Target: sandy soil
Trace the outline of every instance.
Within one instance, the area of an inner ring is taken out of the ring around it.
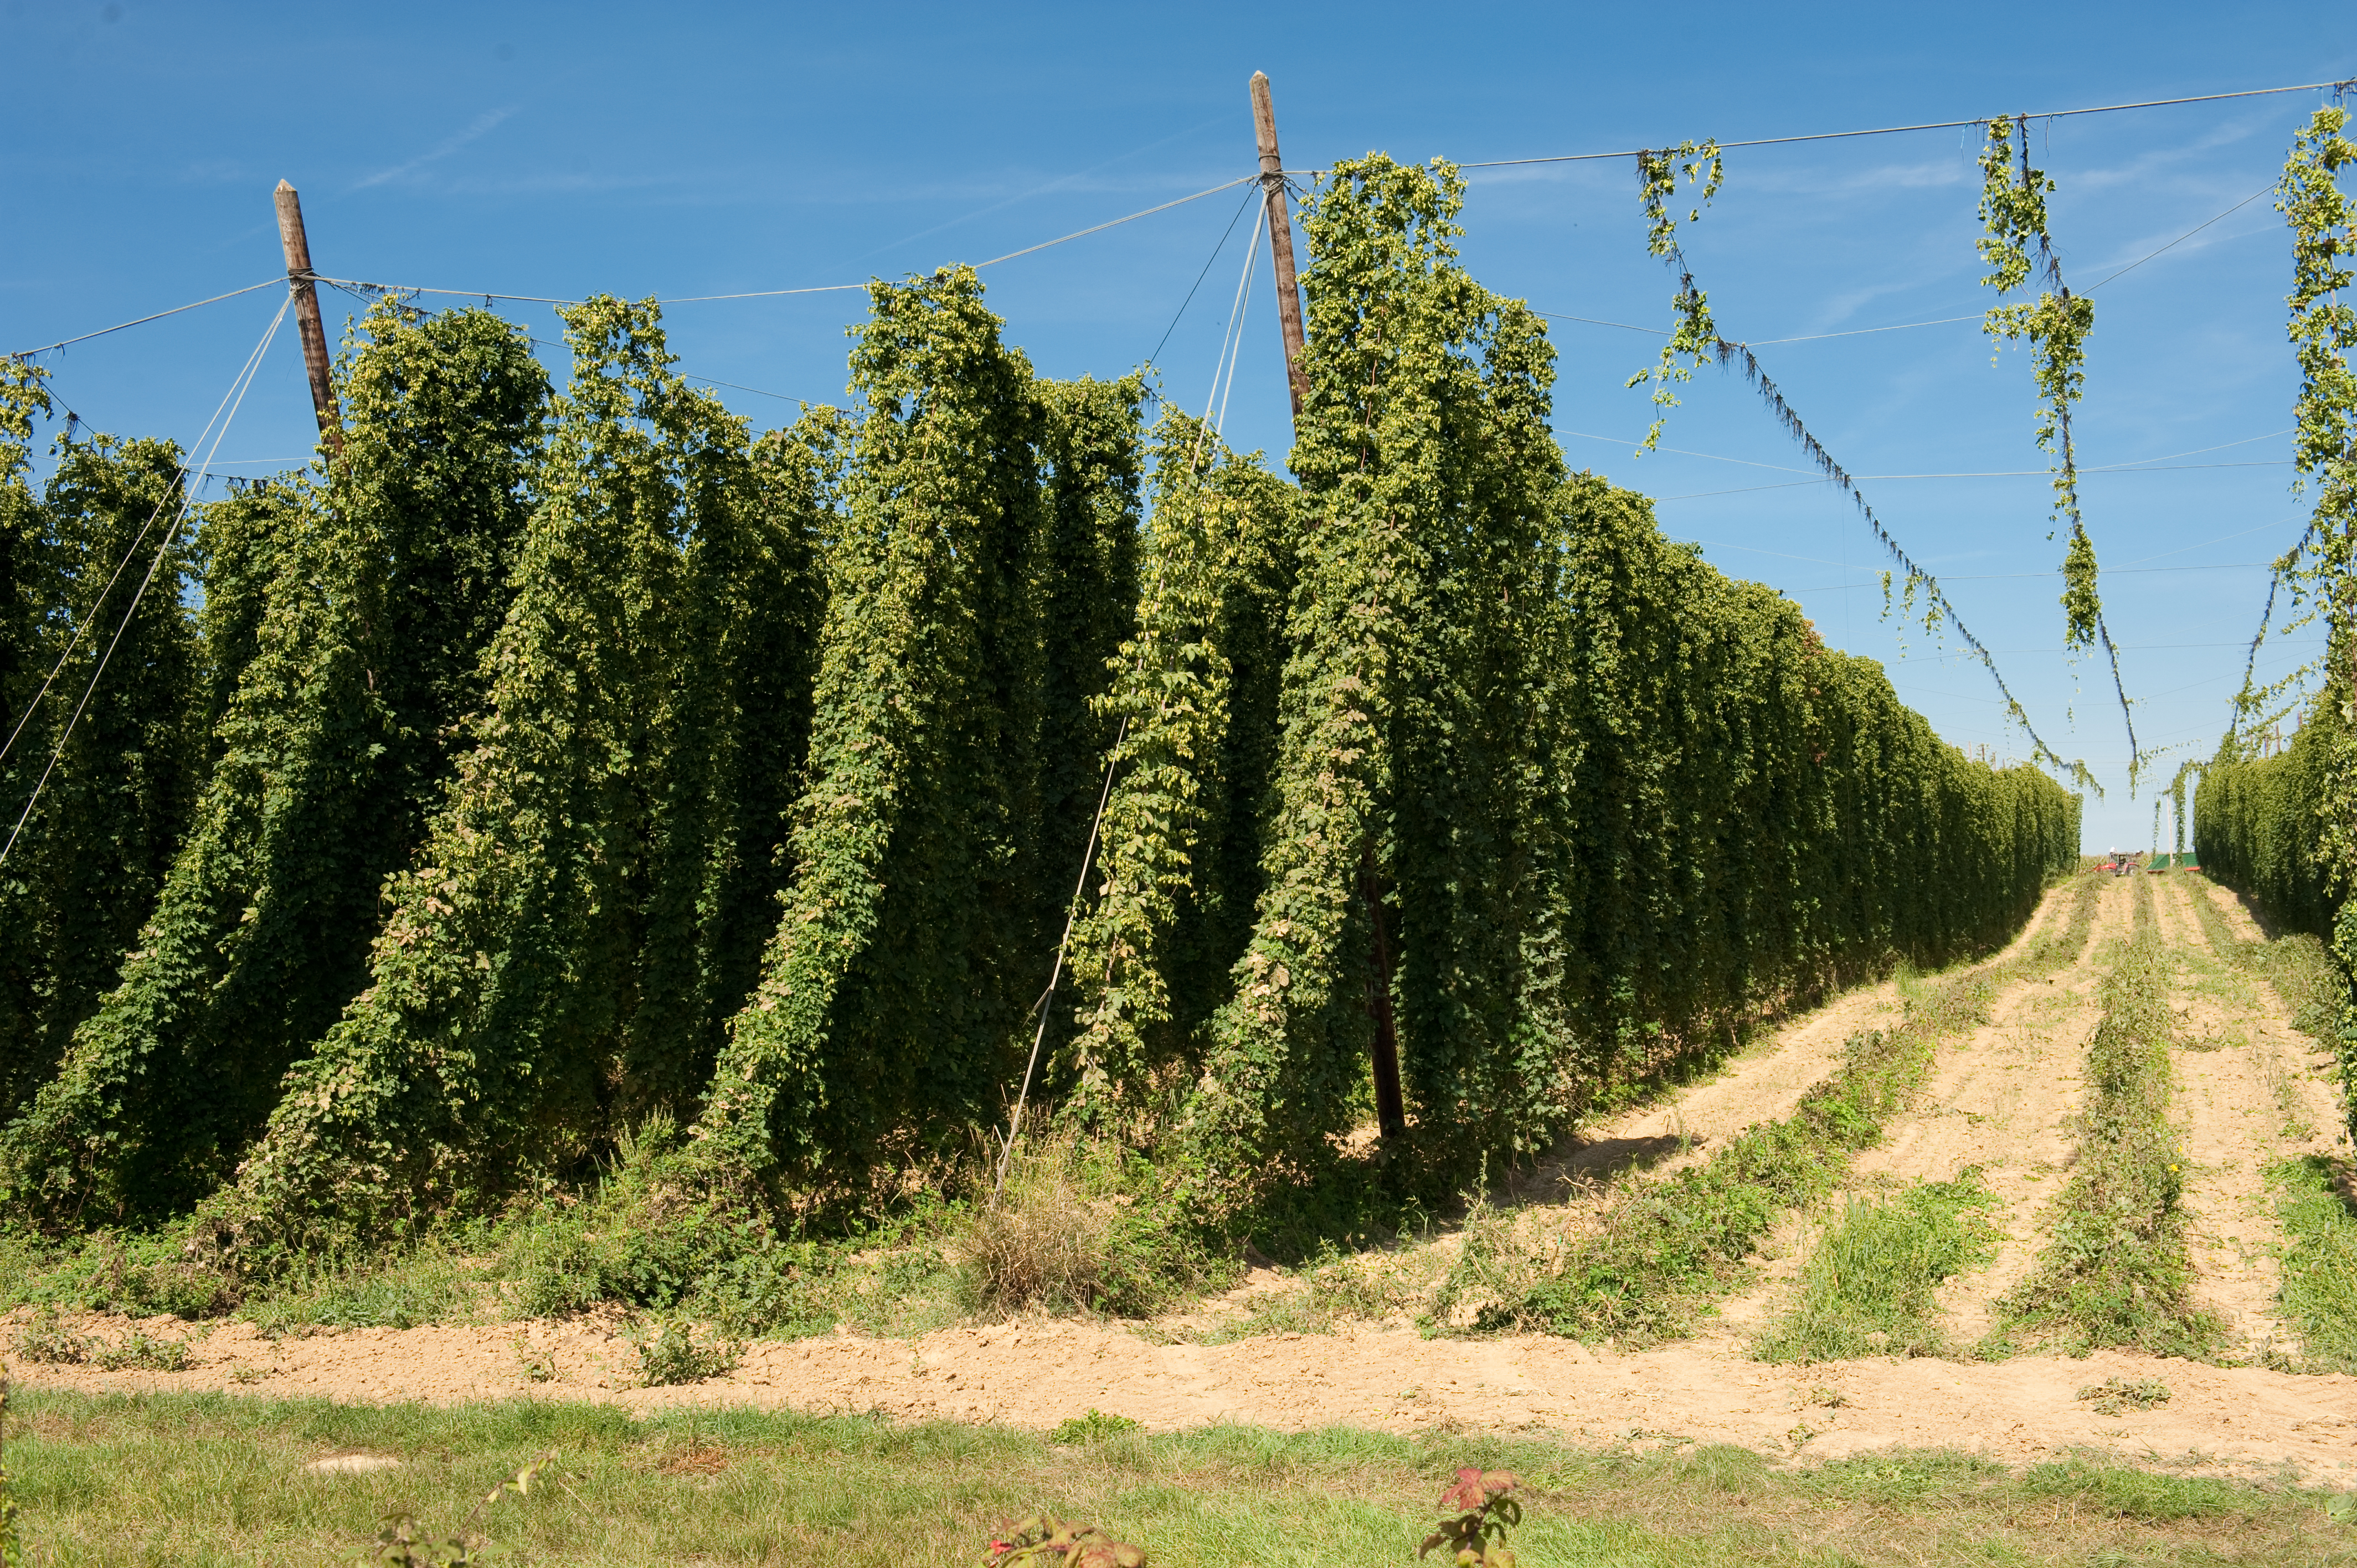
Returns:
[[[166,1318],[140,1325],[148,1334],[190,1337],[191,1369],[175,1373],[15,1364],[24,1384],[98,1391],[227,1390],[343,1401],[454,1402],[514,1397],[597,1401],[636,1410],[734,1404],[1047,1427],[1092,1407],[1168,1429],[1228,1420],[1292,1429],[1341,1423],[1388,1430],[1542,1430],[1603,1445],[1727,1442],[1803,1461],[1901,1447],[1965,1448],[2015,1465],[2087,1449],[2127,1463],[2350,1485],[2357,1469],[2357,1378],[2286,1374],[2106,1352],[2078,1360],[2036,1355],[1991,1365],[1879,1359],[1792,1369],[1749,1360],[1741,1313],[1707,1338],[1628,1355],[1541,1337],[1425,1340],[1412,1327],[1361,1326],[1330,1335],[1278,1334],[1208,1346],[1160,1329],[1045,1319],[956,1327],[910,1340],[836,1337],[751,1344],[730,1376],[683,1388],[634,1388],[635,1351],[612,1319],[344,1331],[267,1340],[244,1322],[192,1329]],[[1943,1049],[1921,1102],[1857,1167],[1861,1185],[1943,1177],[1977,1163],[2005,1202],[2006,1251],[1995,1269],[1963,1283],[1949,1305],[1960,1338],[1976,1335],[1993,1299],[2035,1253],[2040,1207],[2060,1182],[2105,940],[2128,929],[2130,884],[2107,887],[2087,954],[2058,974],[2007,988],[1986,1026]],[[2179,1003],[2189,1038],[2244,1041],[2179,1053],[2207,1297],[2260,1337],[2268,1332],[2266,1222],[2250,1181],[2268,1151],[2294,1146],[2287,1104],[2330,1129],[2330,1096],[2267,988],[2187,956]],[[1877,985],[1838,999],[1760,1041],[1717,1076],[1595,1129],[1549,1178],[1572,1201],[1529,1208],[1559,1216],[1593,1203],[1615,1175],[1786,1112],[1856,1031],[1898,1015],[1894,988]],[[2173,1396],[2155,1411],[2098,1417],[2076,1391],[2111,1377],[2159,1379]],[[2171,947],[2198,939],[2183,885],[2156,886]],[[81,1326],[109,1338],[131,1330],[129,1320],[90,1317]],[[1238,1299],[1292,1282],[1260,1270]],[[2040,919],[2064,918],[2059,895]]]
[[[2130,910],[2124,882],[2106,887],[2085,949],[2074,962],[2048,979],[2015,983],[1993,999],[1989,1021],[1964,1038],[1943,1043],[1925,1089],[1911,1110],[1893,1121],[1882,1144],[1857,1157],[1846,1190],[1872,1191],[1915,1180],[1949,1180],[1966,1166],[1978,1165],[2004,1205],[2001,1254],[1993,1269],[1955,1283],[1944,1303],[1959,1340],[1968,1343],[1987,1330],[1990,1303],[2026,1272],[2040,1236],[2037,1215],[2072,1145],[2066,1122],[2076,1110],[2079,1055],[2098,1012],[2099,957],[2109,937],[2126,931]],[[1749,1339],[1785,1305],[1790,1286],[1823,1227],[1824,1215],[1794,1215],[1761,1248],[1758,1284],[1722,1304],[1719,1316],[1727,1334]],[[2056,888],[2007,953],[2015,952],[2047,927],[2068,919],[2071,893]]]
[[[1590,1229],[1634,1176],[1665,1176],[1710,1156],[1727,1139],[1759,1122],[1789,1116],[1803,1094],[1835,1070],[1846,1041],[1864,1030],[1892,1026],[1904,1015],[1897,983],[1884,982],[1847,992],[1761,1032],[1713,1073],[1610,1116],[1598,1118],[1526,1170],[1512,1174],[1493,1200],[1513,1212],[1514,1235],[1522,1245],[1544,1248]],[[1292,1285],[1285,1277],[1255,1270],[1257,1276],[1211,1314],[1191,1314],[1174,1322],[1183,1333],[1207,1327],[1222,1305],[1243,1309],[1253,1295]],[[1430,1256],[1402,1262],[1421,1262],[1437,1276],[1463,1240],[1452,1230],[1419,1250]],[[2019,940],[2025,941],[2047,912],[2043,904]]]
[[[2262,940],[2265,934],[2255,917],[2235,894],[2197,874],[2185,879],[2186,884],[2197,896],[2208,897],[2225,916],[2230,929],[2245,940]]]
[[[684,1388],[629,1388],[630,1346],[617,1335],[588,1324],[360,1330],[267,1342],[242,1323],[223,1324],[192,1344],[193,1369],[177,1374],[19,1366],[26,1384],[121,1391],[237,1388],[269,1396],[453,1403],[500,1397],[587,1400],[645,1412],[729,1405],[1046,1426],[1094,1407],[1166,1430],[1230,1421],[1293,1430],[1338,1423],[1386,1430],[1546,1430],[1593,1443],[1735,1443],[1780,1457],[1827,1458],[1894,1447],[1958,1447],[2018,1465],[2086,1448],[2128,1462],[2222,1473],[2295,1472],[2311,1481],[2344,1481],[2357,1464],[2357,1378],[2298,1376],[2105,1353],[2077,1360],[2033,1356],[1990,1366],[1882,1359],[1787,1369],[1749,1361],[1732,1346],[1695,1344],[1621,1356],[1556,1339],[1426,1340],[1405,1328],[1275,1336],[1219,1346],[1155,1344],[1121,1326],[1045,1320],[948,1329],[910,1341],[838,1337],[751,1345],[732,1377]],[[2113,1376],[2160,1379],[2173,1396],[2157,1410],[2116,1419],[2096,1416],[2075,1391]],[[526,1358],[541,1359],[554,1377],[535,1382],[526,1372]]]
[[[2253,1357],[2297,1343],[2276,1312],[2281,1240],[2264,1173],[2278,1159],[2333,1149],[2340,1122],[2328,1080],[2316,1069],[2311,1041],[2294,1031],[2275,989],[2230,966],[2212,951],[2190,902],[2208,893],[2185,879],[2157,879],[2156,913],[2165,940],[2179,960],[2170,1002],[2176,1018],[2174,1113],[2186,1131],[2187,1204],[2200,1302],[2222,1319],[2233,1352]]]
[[[2117,878],[2104,889],[2086,945],[2072,963],[2051,975],[2014,984],[1992,1001],[1989,1021],[1964,1039],[1944,1045],[1916,1109],[1889,1130],[1882,1144],[1861,1155],[1853,1170],[1858,1185],[1952,1180],[1967,1166],[1977,1166],[2002,1207],[1992,1216],[2002,1236],[1992,1267],[1952,1282],[1942,1296],[1951,1332],[1959,1342],[1971,1343],[1994,1326],[1994,1304],[2027,1274],[2044,1239],[2044,1208],[2060,1187],[2075,1141],[2071,1123],[2082,1106],[2083,1051],[2101,1015],[2100,988],[2109,945],[2131,929],[2130,883]]]
[[[1541,1164],[1536,1176],[1517,1182],[1518,1192],[1541,1200],[1574,1196],[1603,1197],[1617,1178],[1638,1169],[1663,1176],[1706,1157],[1727,1138],[1753,1125],[1788,1117],[1806,1091],[1834,1073],[1847,1040],[1866,1029],[1893,1026],[1904,1015],[1903,1000],[1895,983],[1886,982],[1848,992],[1765,1034],[1713,1077],[1586,1127],[1575,1148]],[[2016,938],[1991,963],[2018,951],[2052,924],[2067,918],[2069,898],[2058,889],[2048,896]]]

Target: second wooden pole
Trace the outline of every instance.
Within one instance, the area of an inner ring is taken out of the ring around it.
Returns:
[[[1254,72],[1250,88],[1275,277],[1278,312],[1285,351],[1292,413],[1297,419],[1301,412],[1306,384],[1299,363],[1305,342],[1303,318],[1297,279],[1288,195],[1284,179],[1269,82],[1265,72]]]
[[[277,220],[296,307],[304,358],[320,434],[335,457],[342,455],[340,415],[331,379],[331,364],[317,296],[316,274],[312,267],[297,191],[283,178],[274,191]]]

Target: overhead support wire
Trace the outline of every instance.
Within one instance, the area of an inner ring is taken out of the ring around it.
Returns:
[[[1920,584],[1926,590],[1928,606],[1947,622],[1986,670],[2002,695],[2010,715],[2024,727],[2040,757],[2087,787],[2101,791],[2083,763],[2067,763],[2040,736],[1998,669],[1992,652],[1972,633],[1941,587],[1937,577],[1917,564],[1878,518],[1852,477],[1808,429],[1747,346],[1717,338],[1714,349],[1722,365],[1738,360],[1748,380],[1765,402],[1772,417],[1800,444],[1803,453],[1824,476],[1849,497],[1887,553],[1905,571],[1909,589]]]
[[[2357,77],[2331,81],[2210,94],[2030,113],[2023,118],[2039,120],[2227,101],[2306,91],[2346,91],[2357,88]],[[1991,117],[1984,115],[1949,121],[1716,143],[1721,150],[1741,147],[1770,146],[1985,125]],[[1544,156],[1462,163],[1455,166],[1461,169],[1517,166],[1635,157],[1645,149],[1631,148],[1620,151]],[[1286,170],[1286,175],[1317,177],[1330,172],[1325,169]]]
[[[1774,346],[1986,320],[1983,313],[1864,328],[1848,329],[1770,339],[1747,339],[1753,347]],[[2273,182],[2136,260],[2112,273],[2085,291],[2090,294],[2169,252],[2273,190]],[[1670,336],[1668,329],[1555,312],[1534,309],[1534,314],[1548,319],[1571,321],[1663,337]]]
[[[1146,362],[1151,364],[1157,361],[1213,264],[1222,252],[1237,223],[1251,202],[1251,193],[1247,192],[1189,292],[1168,327]]]
[[[33,714],[38,711],[133,559],[136,557],[149,531],[171,498],[168,492],[156,504],[81,621],[32,699],[26,704],[9,736],[0,745],[0,762],[5,762]],[[241,399],[288,306],[283,303],[281,308],[188,450],[192,452],[213,437],[215,424],[221,421],[225,411],[234,413],[233,403]],[[180,469],[185,491],[189,472],[184,467]],[[212,439],[211,452],[218,454],[219,439]],[[204,477],[200,474],[195,482],[201,485]]]
[[[269,348],[294,301],[291,295],[282,304],[223,399],[227,413],[216,409],[217,430],[211,421],[197,441],[201,445],[209,434],[212,443],[192,480],[187,469],[181,469],[180,499],[176,514],[136,590],[133,594],[113,635],[93,670],[81,696],[69,718],[5,845],[0,845],[0,865],[6,861],[70,740],[70,736],[163,562],[176,540],[194,501],[195,489],[202,484]],[[82,630],[96,618],[98,605],[94,604],[73,640],[77,646]],[[148,532],[145,525],[123,563],[126,566]],[[50,677],[52,682],[71,650],[71,645]],[[162,509],[161,503],[147,521],[149,527]],[[124,566],[119,565],[115,575],[118,580]],[[41,691],[45,695],[50,684],[46,682]],[[12,746],[17,735],[12,734],[9,743]]]
[[[154,321],[282,284],[286,280],[279,274],[258,284],[51,343],[36,348],[14,351],[7,357],[20,360]]]
[[[1241,177],[1167,202],[974,263],[977,270],[1025,256],[1168,210],[1256,180],[1257,175]],[[526,295],[473,289],[457,289],[320,276],[316,280],[339,287],[409,295],[431,295],[557,305],[576,305],[581,301],[568,297]],[[866,282],[691,296],[658,297],[653,303],[665,306],[687,304],[865,290],[872,285]]]

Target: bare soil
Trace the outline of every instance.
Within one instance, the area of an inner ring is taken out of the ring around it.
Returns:
[[[1048,1427],[1092,1407],[1166,1430],[1228,1421],[1295,1430],[1340,1423],[1383,1430],[1548,1430],[1597,1444],[1732,1443],[1778,1457],[1827,1458],[1891,1448],[1959,1448],[2017,1466],[2085,1448],[2126,1463],[2254,1475],[2291,1470],[2308,1481],[2344,1483],[2357,1462],[2357,1380],[2100,1352],[2083,1359],[2029,1356],[1993,1365],[1881,1359],[1792,1369],[1752,1362],[1735,1341],[1696,1342],[1631,1355],[1592,1351],[1574,1342],[1536,1337],[1426,1340],[1411,1328],[1360,1327],[1329,1335],[1282,1334],[1215,1346],[1155,1343],[1123,1326],[1043,1319],[952,1328],[911,1340],[838,1337],[752,1343],[732,1375],[685,1387],[632,1388],[633,1353],[619,1335],[589,1323],[352,1330],[269,1342],[243,1323],[223,1324],[191,1346],[193,1369],[177,1373],[18,1366],[26,1384],[120,1392],[208,1389],[351,1402],[456,1403],[506,1397],[587,1400],[646,1412],[672,1407],[738,1405]],[[2172,1397],[2155,1410],[2115,1419],[2096,1415],[2076,1391],[2113,1377],[2161,1380]],[[525,1357],[542,1359],[554,1376],[533,1381]]]
[[[1790,1270],[1770,1265],[1759,1290],[1703,1338],[1630,1354],[1542,1337],[1426,1339],[1406,1322],[1189,1343],[1187,1319],[1149,1326],[1043,1319],[959,1326],[915,1338],[828,1337],[749,1343],[732,1374],[686,1387],[635,1387],[635,1352],[615,1318],[322,1332],[268,1340],[242,1321],[193,1329],[166,1318],[135,1326],[189,1341],[190,1369],[175,1373],[15,1363],[24,1384],[98,1391],[218,1390],[341,1401],[457,1402],[515,1397],[593,1401],[637,1410],[735,1404],[1048,1427],[1092,1407],[1164,1429],[1230,1421],[1295,1429],[1340,1423],[1387,1430],[1544,1430],[1602,1445],[1727,1442],[1801,1461],[1916,1446],[1963,1449],[2017,1465],[2084,1450],[2126,1463],[2349,1486],[2357,1468],[2357,1380],[2120,1354],[2019,1357],[1992,1365],[1885,1358],[1792,1369],[1750,1360],[1748,1336]],[[2064,1163],[2106,938],[2127,929],[2130,886],[2107,887],[2087,954],[2056,975],[2007,987],[1986,1026],[1943,1049],[1919,1104],[1857,1166],[1855,1183],[1869,1187],[1981,1166],[2004,1205],[2005,1249],[1994,1269],[1958,1284],[1947,1304],[1958,1342],[1976,1337],[1992,1300],[2029,1263]],[[2212,896],[2188,877],[2156,886],[2166,940],[2180,956],[2181,1105],[2195,1181],[2201,1291],[2251,1344],[2273,1335],[2271,1232],[2258,1173],[2277,1153],[2321,1145],[2333,1092],[2268,989],[2204,956],[2188,897]],[[1746,1125],[1781,1115],[1829,1070],[1851,1032],[1897,1017],[1897,988],[1881,984],[1847,994],[1760,1041],[1718,1074],[1607,1123],[1523,1185],[1527,1211],[1566,1224],[1630,1168],[1691,1156]],[[2077,1391],[2112,1377],[2159,1380],[2172,1396],[2153,1411],[2099,1417]],[[1213,1316],[1292,1283],[1258,1270]],[[135,1325],[93,1316],[77,1326],[113,1339]],[[2060,894],[2040,918],[2061,918]]]

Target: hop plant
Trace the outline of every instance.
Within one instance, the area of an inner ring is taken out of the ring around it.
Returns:
[[[1039,1565],[1042,1568],[1145,1568],[1147,1559],[1142,1548],[1117,1541],[1097,1527],[1060,1520],[1042,1513],[1004,1529],[992,1540],[982,1561],[985,1568],[1010,1568],[1018,1564]]]
[[[1516,1556],[1504,1543],[1507,1528],[1521,1524],[1522,1506],[1512,1495],[1522,1484],[1512,1473],[1462,1467],[1439,1498],[1441,1509],[1454,1511],[1443,1518],[1419,1550],[1420,1560],[1437,1547],[1455,1549],[1448,1561],[1464,1568],[1515,1568]]]

